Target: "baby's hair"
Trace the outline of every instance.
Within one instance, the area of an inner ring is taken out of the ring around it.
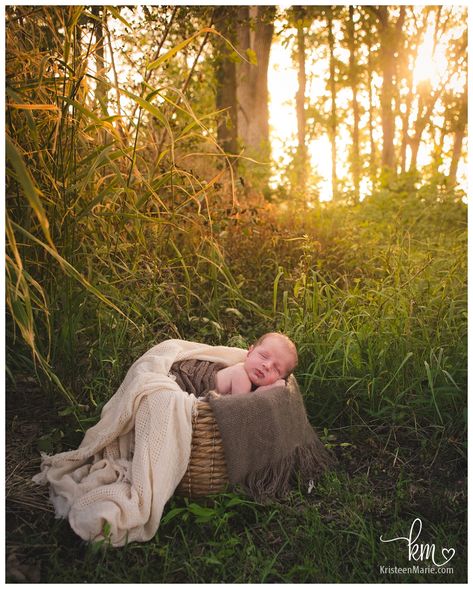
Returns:
[[[263,343],[265,339],[272,336],[276,336],[281,338],[285,341],[292,353],[294,357],[294,363],[293,367],[290,371],[286,376],[286,378],[294,371],[298,364],[298,356],[297,349],[293,341],[286,335],[280,332],[270,332],[264,334],[257,339],[253,344],[254,348],[255,347]]]

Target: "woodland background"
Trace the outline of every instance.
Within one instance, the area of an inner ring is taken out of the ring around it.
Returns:
[[[460,6],[301,6],[284,9],[273,6],[6,6],[6,193],[7,579],[47,582],[458,582],[466,580],[466,257],[467,9]],[[223,494],[202,505],[172,498],[155,540],[120,551],[81,543],[64,522],[55,521],[46,500],[29,481],[39,465],[38,451],[56,452],[76,446],[119,384],[131,363],[151,345],[172,337],[247,347],[260,332],[283,329],[298,345],[300,360],[297,374],[311,422],[341,462],[314,490],[299,488],[279,504],[259,505],[236,493]],[[406,534],[416,516],[424,521],[423,541],[457,550],[448,574],[379,575],[379,565],[407,566],[407,550],[378,540]],[[270,59],[277,46],[291,57],[296,82],[292,132],[276,156],[275,128],[285,129],[274,110],[277,92],[269,93]]]

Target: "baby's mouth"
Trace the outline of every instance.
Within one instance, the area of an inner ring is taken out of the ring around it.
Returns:
[[[264,373],[260,370],[259,369],[255,369],[256,376],[261,379],[262,378],[264,377]]]

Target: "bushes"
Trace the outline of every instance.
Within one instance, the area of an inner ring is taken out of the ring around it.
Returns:
[[[402,176],[386,180],[384,187],[355,207],[333,202],[302,211],[270,204],[246,187],[236,188],[203,123],[184,101],[173,119],[174,137],[164,140],[157,162],[152,153],[154,125],[170,126],[154,93],[129,99],[142,107],[141,123],[131,119],[127,130],[94,107],[86,86],[89,56],[74,29],[82,13],[79,7],[35,11],[36,18],[12,19],[8,28],[7,109],[8,163],[6,188],[7,236],[7,353],[9,378],[26,372],[63,395],[63,403],[76,407],[91,394],[96,402],[109,396],[133,359],[158,340],[177,337],[222,344],[230,342],[247,343],[264,330],[278,328],[287,331],[298,344],[301,358],[299,373],[312,415],[327,423],[365,419],[417,422],[422,419],[441,425],[451,421],[463,409],[466,374],[466,209],[459,194],[440,181],[417,188],[418,177]],[[57,55],[47,60],[32,40],[43,43],[45,34]],[[199,174],[182,166],[189,161]]]

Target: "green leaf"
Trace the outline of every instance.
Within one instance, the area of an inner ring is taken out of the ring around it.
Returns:
[[[152,70],[155,69],[167,61],[177,53],[187,46],[190,43],[198,36],[211,31],[215,32],[213,29],[205,28],[200,30],[195,33],[190,37],[186,39],[174,47],[166,53],[154,61],[150,63],[147,67],[148,70]]]
[[[168,121],[166,119],[158,108],[145,99],[138,96],[122,88],[121,92],[136,102],[143,108],[149,112],[158,119],[161,123],[167,127],[169,127]]]
[[[58,415],[61,416],[65,416],[73,414],[75,409],[74,406],[70,406],[58,412]]]
[[[214,556],[209,556],[205,558],[205,560],[206,564],[222,566],[222,562],[219,560]]]
[[[110,536],[111,528],[111,526],[109,522],[107,521],[105,521],[102,532],[104,537],[106,538]]]
[[[151,70],[155,69],[167,61],[193,41],[199,35],[211,33],[216,35],[222,38],[233,51],[245,61],[249,61],[232,45],[230,41],[213,28],[205,27],[195,33],[190,37],[181,42],[166,53],[148,65],[146,69]],[[248,54],[249,59],[256,59],[256,55],[253,51],[254,56]]]
[[[105,128],[113,134],[116,138],[120,139],[118,132],[108,119],[109,117],[102,119],[90,110],[77,101],[66,96],[62,96],[62,99],[67,103],[72,106],[78,111],[88,118],[93,120],[97,126]]]
[[[248,504],[248,501],[244,500],[237,496],[236,497],[232,497],[225,505],[226,510],[227,509],[236,505],[247,504]]]
[[[188,510],[194,515],[202,522],[208,521],[217,515],[217,510],[210,508],[201,506],[195,503],[191,503],[188,507]]]
[[[250,48],[246,48],[246,53],[248,57],[249,62],[253,65],[258,65],[258,62],[257,57],[255,51]]]
[[[138,328],[138,327],[126,314],[95,287],[73,266],[55,250],[37,238],[25,229],[13,222],[12,223],[13,227],[29,239],[42,247],[59,262],[60,265],[66,274],[72,277],[82,284],[87,290],[93,294],[100,300],[107,305],[112,308]]]
[[[186,511],[186,508],[173,508],[161,519],[161,523],[162,525],[167,523],[176,517],[183,512]]]
[[[41,192],[35,184],[28,170],[24,161],[12,139],[6,134],[6,155],[15,170],[17,180],[22,187],[23,191],[41,226],[43,233],[51,247],[55,250],[55,247],[50,235],[49,228],[49,223],[40,199]]]
[[[111,6],[107,6],[106,8],[114,17],[115,18],[119,20],[126,26],[131,29],[132,27],[128,21],[122,16],[117,8]]]
[[[276,312],[277,306],[277,298],[279,281],[284,274],[284,269],[280,266],[279,266],[277,275],[273,283],[273,314],[277,313]]]

